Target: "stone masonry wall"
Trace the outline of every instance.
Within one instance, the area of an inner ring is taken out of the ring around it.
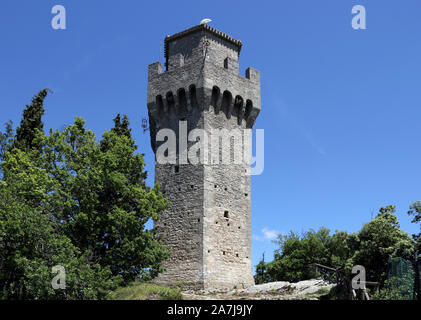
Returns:
[[[191,288],[244,288],[253,284],[251,260],[251,196],[250,177],[247,173],[248,167],[246,163],[230,164],[161,164],[156,162],[155,179],[159,184],[162,192],[172,203],[155,223],[164,244],[171,247],[171,256],[164,264],[166,270],[154,280],[158,283],[169,284],[182,283]],[[152,147],[155,152],[164,141],[156,141],[156,135],[160,129],[167,128],[174,130],[177,135],[177,146],[180,147],[178,130],[180,121],[187,121],[188,132],[196,128],[204,129],[209,135],[214,129],[243,129],[252,127],[260,109],[260,81],[258,71],[251,68],[247,69],[245,78],[238,74],[239,46],[216,30],[202,29],[175,38],[167,43],[167,71],[162,70],[161,63],[155,63],[149,66],[148,83],[148,106]],[[218,155],[223,151],[218,149]]]

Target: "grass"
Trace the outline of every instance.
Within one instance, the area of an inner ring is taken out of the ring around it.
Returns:
[[[114,300],[182,300],[183,298],[181,293],[181,289],[177,288],[171,288],[165,287],[150,283],[144,282],[134,282],[125,287],[121,287],[110,293],[109,299]]]

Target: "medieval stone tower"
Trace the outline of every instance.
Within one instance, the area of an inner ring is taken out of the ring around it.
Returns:
[[[247,68],[245,76],[239,76],[239,57],[242,43],[206,24],[201,24],[165,38],[165,71],[159,61],[149,65],[147,102],[149,114],[151,141],[155,154],[164,141],[157,141],[158,132],[162,129],[171,129],[176,133],[177,153],[177,162],[168,164],[156,160],[155,178],[164,196],[170,200],[171,204],[161,215],[155,225],[165,244],[171,247],[171,256],[164,264],[166,270],[154,280],[159,283],[166,284],[182,283],[191,288],[221,288],[246,287],[254,284],[251,261],[251,192],[249,166],[246,162],[227,164],[223,164],[212,161],[196,164],[179,162],[181,152],[194,143],[180,141],[179,126],[186,126],[189,133],[194,129],[201,129],[210,134],[214,129],[241,129],[252,128],[260,110],[260,76],[258,71],[252,68]],[[252,142],[243,135],[243,148]],[[239,142],[230,138],[229,146]],[[218,147],[218,159],[223,149]]]

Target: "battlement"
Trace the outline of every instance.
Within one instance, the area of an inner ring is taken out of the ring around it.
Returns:
[[[242,45],[242,41],[234,39],[228,35],[206,24],[201,24],[188,29],[165,38],[165,50],[166,70],[170,70],[174,67],[176,67],[196,58],[201,58],[206,54],[206,50],[211,44],[220,46],[225,48],[225,53],[232,59],[238,61]]]
[[[253,107],[253,99],[256,97],[248,96],[243,96],[239,94],[234,95],[230,90],[226,90],[222,91],[218,86],[213,86],[211,93],[204,97],[201,95],[202,99],[198,99],[198,96],[195,84],[190,84],[188,88],[182,87],[175,90],[171,90],[160,93],[156,95],[154,100],[149,103],[150,114],[157,122],[166,117],[173,117],[181,120],[185,120],[191,110],[201,110],[212,111],[216,114],[223,113],[227,119],[231,119],[231,117],[235,117],[239,126],[243,125],[249,128],[253,126],[259,112],[259,109]],[[203,100],[207,101],[204,103],[199,103]]]

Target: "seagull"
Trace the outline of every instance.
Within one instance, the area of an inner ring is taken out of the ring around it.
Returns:
[[[207,18],[202,20],[201,20],[200,24],[206,24],[212,21],[213,20]]]

